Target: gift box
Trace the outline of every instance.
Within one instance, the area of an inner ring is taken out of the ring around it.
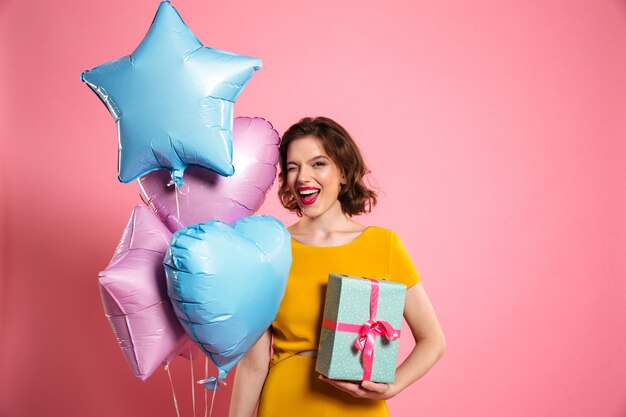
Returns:
[[[390,281],[348,276],[340,274],[329,274],[321,333],[316,366],[316,371],[331,379],[360,381],[364,380],[389,383],[394,382],[406,289],[405,285]]]

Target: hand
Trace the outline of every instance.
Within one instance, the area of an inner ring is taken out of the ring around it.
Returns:
[[[392,398],[397,394],[395,386],[393,384],[381,383],[377,383],[369,381],[356,382],[327,379],[328,378],[320,374],[319,379],[339,389],[348,393],[357,398],[363,398],[377,400],[384,400]]]

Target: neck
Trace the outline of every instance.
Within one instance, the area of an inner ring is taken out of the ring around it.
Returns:
[[[304,216],[298,223],[299,227],[305,230],[323,234],[328,234],[337,231],[347,230],[353,222],[341,209],[341,205],[338,203],[321,215],[316,217],[310,217]]]

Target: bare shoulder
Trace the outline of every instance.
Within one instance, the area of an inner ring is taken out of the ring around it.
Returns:
[[[287,227],[287,229],[291,235],[297,235],[302,233],[302,230],[301,232],[302,227],[300,226],[299,222],[297,222]]]

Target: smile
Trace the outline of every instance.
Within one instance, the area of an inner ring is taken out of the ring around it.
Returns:
[[[306,205],[310,205],[314,203],[317,199],[321,191],[320,189],[312,187],[299,187],[297,190],[301,202]]]

